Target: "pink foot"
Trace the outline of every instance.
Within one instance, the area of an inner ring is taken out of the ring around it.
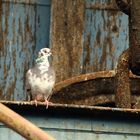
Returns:
[[[48,105],[52,105],[53,103],[48,101],[46,98],[45,101],[46,109],[48,109]]]
[[[32,101],[31,100],[31,104],[35,104],[37,108],[37,100],[36,99]]]
[[[46,109],[48,109],[48,107],[49,103],[47,99],[45,99]]]

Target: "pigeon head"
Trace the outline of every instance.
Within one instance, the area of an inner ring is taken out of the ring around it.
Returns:
[[[36,63],[41,63],[47,61],[48,61],[48,57],[52,55],[51,50],[48,48],[43,48],[38,52],[38,56],[36,60]]]
[[[39,51],[38,56],[39,57],[47,57],[52,55],[50,54],[52,54],[50,49],[48,48],[43,48]]]

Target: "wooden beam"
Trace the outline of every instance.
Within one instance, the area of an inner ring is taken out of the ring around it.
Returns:
[[[4,105],[0,103],[0,122],[4,123],[6,125],[10,128],[12,129],[24,137],[29,140],[54,140],[54,138],[49,135],[48,134],[44,132],[36,126],[19,115]]]

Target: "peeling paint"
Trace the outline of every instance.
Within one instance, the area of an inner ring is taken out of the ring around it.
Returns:
[[[0,42],[0,75],[1,73],[0,82],[0,97],[1,99],[12,100],[23,100],[25,99],[24,88],[25,79],[24,77],[27,70],[34,64],[34,60],[36,56],[38,50],[42,48],[47,45],[48,45],[49,39],[49,27],[50,19],[48,15],[50,15],[50,1],[43,1],[43,3],[39,2],[31,1],[14,1],[2,0],[4,1],[0,1],[0,31],[1,35]],[[37,16],[38,18],[39,16],[40,24],[42,26],[38,26]],[[44,13],[48,14],[46,18],[44,18]],[[39,35],[42,34],[44,35]]]
[[[84,71],[84,73],[95,72],[105,70],[110,70],[115,69],[118,59],[119,55],[123,52],[122,51],[129,47],[128,46],[128,38],[129,40],[128,33],[128,16],[120,12],[116,6],[115,1],[104,0],[102,1],[89,0],[86,2],[85,19],[84,42],[83,50],[83,54],[85,54],[89,49],[90,47],[90,54],[87,59],[91,61],[90,62],[86,61],[88,56],[84,55],[83,56],[83,62],[84,66],[82,71]],[[87,45],[87,39],[89,43],[88,47],[84,45]],[[90,33],[90,38],[89,36]]]

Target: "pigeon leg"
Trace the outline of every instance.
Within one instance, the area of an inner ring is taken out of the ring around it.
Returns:
[[[31,104],[35,104],[37,108],[37,100],[36,99],[32,101],[31,100]]]
[[[48,109],[49,101],[45,98],[46,109]]]
[[[37,108],[37,100],[35,98],[34,102]]]

